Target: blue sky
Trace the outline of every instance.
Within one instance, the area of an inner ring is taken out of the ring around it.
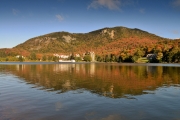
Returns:
[[[64,31],[75,33],[85,33],[106,27],[111,27],[122,26],[130,28],[138,28],[157,35],[162,37],[169,38],[173,39],[180,38],[180,0],[0,0],[0,48],[11,48],[31,38],[53,32]]]

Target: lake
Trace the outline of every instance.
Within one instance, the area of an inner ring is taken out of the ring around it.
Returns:
[[[0,120],[68,120],[138,120],[143,119],[150,120],[155,119],[172,120],[176,120],[180,119],[180,64],[148,64],[102,63],[24,63],[26,62],[18,63],[4,63],[0,62]]]

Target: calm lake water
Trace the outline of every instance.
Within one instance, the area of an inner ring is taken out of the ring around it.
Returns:
[[[139,120],[141,119],[150,120],[154,119],[159,120],[180,120],[180,64],[129,64],[107,63],[77,63],[73,64],[71,63],[67,64],[51,63],[4,63],[0,62],[0,120]]]

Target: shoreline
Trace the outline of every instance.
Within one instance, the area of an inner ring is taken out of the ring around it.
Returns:
[[[125,63],[109,62],[82,62],[84,61],[80,62],[58,62],[48,61],[50,62],[46,61],[42,62],[43,61],[35,61],[31,62],[33,61],[18,62],[12,61],[14,62],[7,61],[9,62],[0,62],[0,65],[33,65],[33,64],[37,65],[40,64],[38,65],[43,64],[108,64],[106,65],[111,64],[112,66],[112,64],[116,65],[125,66],[163,66],[172,67],[170,66],[175,67],[180,67],[180,63]]]

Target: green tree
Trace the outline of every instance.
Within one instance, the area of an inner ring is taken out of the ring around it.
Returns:
[[[173,56],[174,58],[173,57],[174,61],[175,62],[177,63],[178,62],[179,64],[180,60],[180,51],[179,51]]]
[[[163,54],[162,52],[158,52],[157,57],[158,62],[162,62]]]
[[[137,49],[134,55],[139,57],[143,57],[145,55],[145,51],[140,49]]]
[[[48,56],[48,61],[51,61],[53,58],[53,56]]]
[[[85,55],[83,59],[85,60],[83,61],[89,62],[93,61],[92,60],[91,56],[89,55]]]
[[[20,62],[24,62],[22,61],[24,60],[22,56],[20,55],[18,59]]]
[[[120,56],[116,58],[119,59],[117,61],[121,63],[122,61],[123,63],[123,58]]]
[[[81,57],[75,57],[75,61],[81,61],[82,60]]]
[[[116,62],[116,56],[113,54],[111,54],[110,62],[111,61],[112,62]]]
[[[37,59],[36,55],[37,54],[33,52],[33,53],[30,54],[30,59],[32,60],[36,60]]]
[[[58,62],[59,60],[60,59],[56,56],[53,56],[53,60],[54,62]]]
[[[106,55],[105,58],[105,62],[110,62],[111,59],[109,55]]]
[[[97,55],[96,56],[96,61],[102,62],[103,60],[103,58],[101,56]]]
[[[47,57],[46,59],[46,55],[43,55],[42,60],[42,61],[46,61]]]
[[[72,55],[68,58],[71,60],[75,59],[75,56],[73,52]]]
[[[6,53],[2,51],[1,53],[0,51],[0,57],[6,57]]]
[[[134,55],[132,58],[133,63],[134,62],[138,62],[137,61],[139,58],[139,56]]]

